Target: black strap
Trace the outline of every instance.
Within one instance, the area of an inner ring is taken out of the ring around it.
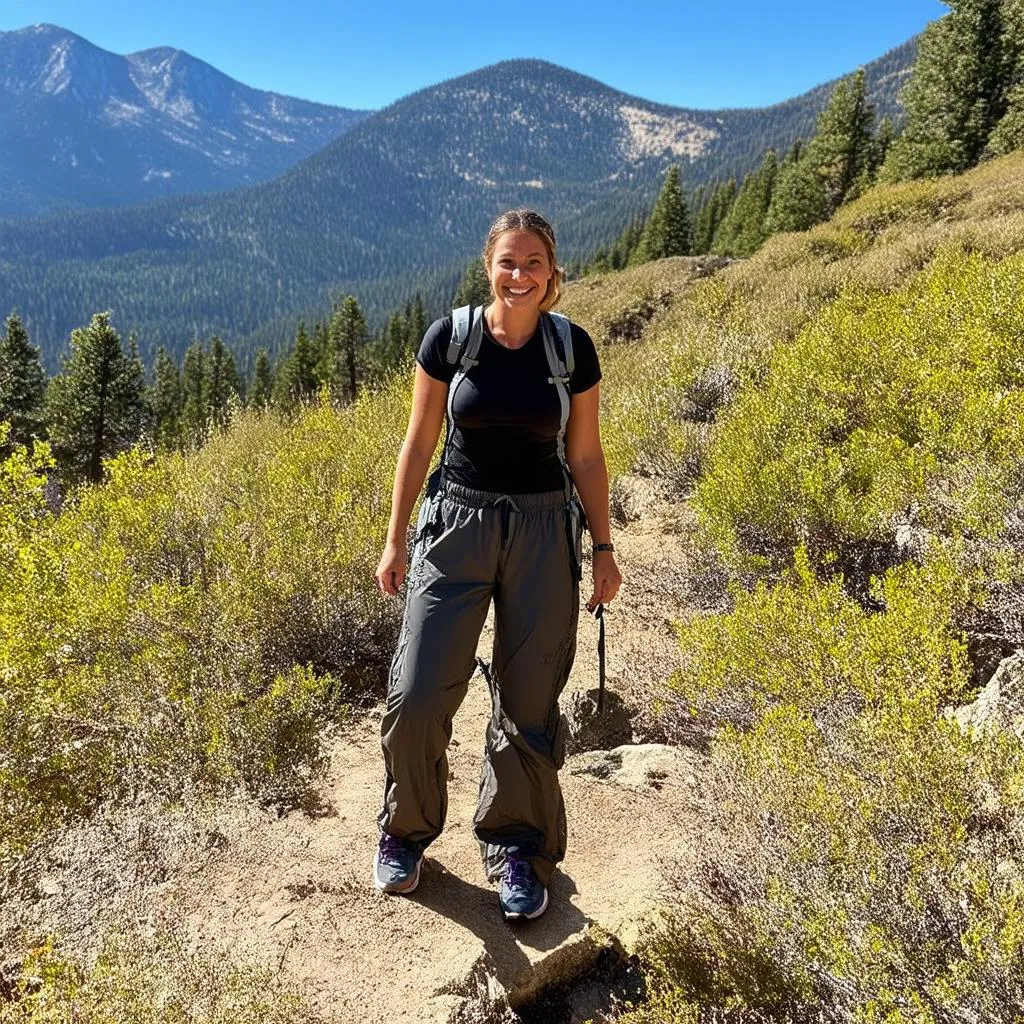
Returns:
[[[606,652],[605,626],[604,613],[605,609],[603,604],[599,603],[593,613],[599,624],[598,654],[599,664],[599,689],[597,707],[598,714],[602,712],[605,686]]]

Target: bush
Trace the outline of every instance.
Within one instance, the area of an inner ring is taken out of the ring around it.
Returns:
[[[696,714],[719,728],[708,805],[714,817],[709,833],[718,839],[702,848],[701,887],[654,948],[653,961],[676,965],[662,985],[680,1005],[740,1006],[777,1014],[822,1009],[827,1019],[900,1022],[974,1020],[1017,1021],[1024,1010],[1024,916],[1024,870],[1019,839],[1024,820],[1024,748],[1013,735],[967,736],[942,712],[947,703],[963,699],[968,676],[963,639],[952,626],[959,609],[979,596],[963,572],[961,550],[934,547],[921,567],[902,565],[875,586],[882,613],[868,613],[844,595],[840,582],[819,583],[802,553],[781,584],[738,596],[735,612],[680,628],[683,668],[676,682]]]
[[[50,942],[35,949],[27,959],[7,1001],[0,999],[0,1024],[108,1024],[115,1021],[119,1024],[315,1024],[323,1020],[296,996],[286,990],[270,971],[233,966],[221,956],[185,951],[171,933],[163,933],[153,939],[122,935],[110,936],[95,963],[87,966],[63,954]]]
[[[777,569],[796,546],[805,545],[816,565],[836,554],[845,565],[867,544],[891,544],[898,524],[907,523],[946,534],[963,531],[986,535],[997,533],[1019,487],[1024,441],[1024,363],[1020,358],[1020,323],[1024,321],[1023,259],[1018,256],[996,265],[976,255],[954,252],[945,255],[907,287],[888,296],[850,291],[820,314],[793,344],[778,349],[763,387],[746,389],[731,409],[707,456],[709,469],[697,492],[703,525],[727,552],[760,556]]]
[[[397,381],[377,395],[364,397],[340,413],[323,404],[309,408],[291,424],[248,412],[193,456],[149,456],[137,449],[107,463],[105,483],[74,492],[57,518],[43,510],[40,479],[18,450],[0,472],[0,523],[9,523],[0,541],[0,562],[18,569],[0,576],[0,809],[0,862],[13,856],[42,832],[98,804],[143,790],[177,796],[194,786],[217,793],[241,786],[265,801],[292,803],[305,798],[324,759],[322,725],[340,721],[346,704],[381,691],[397,625],[397,611],[376,594],[372,578],[386,528],[393,465],[408,410],[408,389]]]

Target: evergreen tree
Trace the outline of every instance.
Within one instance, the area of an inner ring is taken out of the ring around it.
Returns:
[[[71,336],[71,354],[64,359],[62,370],[51,382],[47,392],[46,409],[53,451],[60,464],[73,476],[98,481],[102,475],[102,461],[133,445],[140,438],[143,416],[143,371],[133,342],[127,356],[123,351],[120,337],[110,323],[110,312],[94,314],[88,327],[75,329]]]
[[[787,156],[780,167],[770,206],[765,221],[767,235],[789,231],[804,231],[826,218],[826,199],[824,183],[817,166],[805,148],[795,146]]]
[[[260,348],[256,353],[252,386],[248,389],[247,403],[250,408],[264,410],[271,404],[273,388],[273,373],[269,356],[265,348]]]
[[[990,138],[988,149],[992,155],[1004,155],[1015,150],[1024,149],[1024,84],[1016,86],[1010,93],[1007,110]]]
[[[776,153],[770,149],[766,154],[760,168],[745,177],[737,196],[715,235],[711,250],[717,254],[742,257],[752,255],[768,236],[765,221],[774,190],[778,171]]]
[[[622,269],[628,265],[643,236],[646,220],[645,216],[639,216],[633,218],[613,244],[608,255],[608,262],[611,269],[617,270]]]
[[[239,403],[241,387],[232,353],[218,336],[214,336],[211,340],[205,367],[204,391],[206,395],[208,414],[214,427],[223,428],[228,423],[232,406]]]
[[[281,363],[275,384],[275,404],[287,409],[292,409],[318,392],[322,381],[319,370],[319,365],[322,360],[318,353],[314,342],[307,333],[304,322],[300,322],[297,331],[293,347],[287,358]]]
[[[428,326],[425,308],[421,294],[417,292],[413,304],[406,317],[408,342],[407,343],[407,352],[410,357],[415,357]]]
[[[876,156],[876,144],[872,134],[874,110],[866,98],[864,72],[861,68],[852,76],[836,85],[826,107],[818,117],[816,135],[805,148],[791,150],[782,164],[766,221],[767,233],[804,230],[831,216],[840,205],[862,193],[869,185]]]
[[[692,246],[690,216],[680,182],[679,165],[672,165],[666,175],[666,179],[633,257],[633,261],[641,263],[670,256],[689,255]]]
[[[0,339],[0,421],[9,421],[10,429],[6,443],[0,446],[0,459],[16,445],[28,445],[34,437],[44,436],[43,404],[46,388],[46,376],[42,367],[39,349],[32,345],[20,317],[13,313],[6,320],[5,333]]]
[[[356,298],[349,295],[337,305],[329,326],[332,355],[328,380],[334,398],[350,402],[355,398],[357,391],[360,354],[366,343],[366,322]],[[399,345],[404,344],[405,332],[404,323],[399,322],[400,333]]]
[[[206,351],[202,342],[196,340],[186,350],[183,362],[181,377],[182,409],[180,426],[183,438],[191,443],[198,444],[205,440],[209,426],[209,406],[207,392]]]
[[[481,259],[475,259],[466,267],[452,302],[452,306],[456,308],[466,304],[479,305],[488,305],[492,298],[490,287],[486,272]]]
[[[1006,110],[990,137],[987,150],[991,155],[1002,155],[1018,149],[1024,149],[1024,0],[1005,0],[1002,10],[1003,20],[1003,52],[1005,68]]]
[[[735,178],[717,185],[713,190],[700,212],[694,235],[693,250],[695,254],[710,254],[714,238],[719,226],[729,211],[735,198],[736,190]]]
[[[181,441],[182,384],[178,367],[164,346],[159,346],[155,357],[153,386],[149,389],[148,400],[151,433],[155,445],[162,448],[177,448]]]
[[[903,132],[893,143],[882,172],[883,180],[898,180],[961,172],[978,162],[993,130],[1007,112],[1009,80],[1004,33],[1004,0],[947,0],[951,13],[927,26],[922,34],[911,78],[900,96],[907,114]],[[1014,16],[1013,4],[1007,4],[1007,17]]]
[[[881,120],[873,141],[870,165],[870,177],[872,181],[876,179],[886,159],[896,134],[894,126],[890,117],[886,116]]]

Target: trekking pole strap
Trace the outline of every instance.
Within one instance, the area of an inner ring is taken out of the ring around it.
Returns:
[[[604,605],[600,602],[593,613],[599,624],[598,655],[599,667],[599,689],[597,707],[598,714],[602,712],[605,686],[606,664],[606,645],[604,611]]]

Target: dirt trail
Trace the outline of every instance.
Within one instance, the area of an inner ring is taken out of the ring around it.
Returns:
[[[202,858],[180,853],[180,868],[165,865],[137,886],[132,903],[149,921],[172,918],[185,943],[279,971],[285,983],[323,1011],[345,1021],[375,1022],[467,1020],[468,1008],[507,998],[514,1008],[593,960],[609,932],[629,948],[669,880],[691,855],[700,829],[695,796],[700,768],[698,755],[673,748],[646,749],[652,764],[631,773],[594,769],[595,754],[570,755],[562,774],[569,826],[568,855],[551,888],[551,907],[541,919],[512,928],[499,917],[496,889],[485,880],[471,828],[489,700],[479,672],[454,723],[448,821],[443,836],[429,848],[419,889],[410,897],[385,897],[370,887],[370,863],[376,840],[375,819],[382,793],[382,765],[378,740],[380,709],[349,729],[336,743],[323,793],[325,812],[316,818],[296,811],[279,819],[263,815],[221,816],[218,824],[183,840],[202,851]],[[665,581],[680,578],[687,555],[685,533],[665,529],[665,517],[678,513],[663,504],[615,535],[625,586],[609,613],[608,681],[628,705],[645,701],[653,680],[663,680],[675,662],[675,646],[670,621],[679,615],[682,596]],[[596,687],[596,623],[583,614],[576,665],[566,696]],[[43,903],[38,924],[62,925],[59,899]],[[116,910],[108,895],[124,880],[91,878],[91,886]],[[54,895],[72,890],[76,882],[58,874],[48,880]],[[490,657],[490,625],[481,639],[481,656]]]

